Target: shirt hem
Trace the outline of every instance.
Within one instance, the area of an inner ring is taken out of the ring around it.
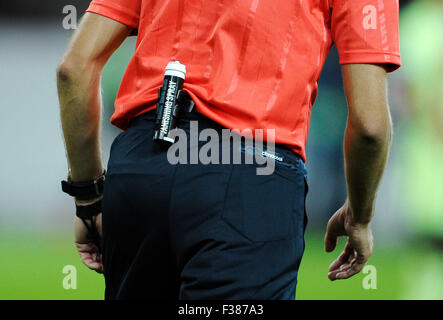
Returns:
[[[92,2],[86,11],[87,12],[98,14],[111,19],[118,22],[126,25],[137,30],[139,22],[139,15],[126,8],[114,5],[107,3],[103,3],[96,0]]]
[[[340,59],[340,64],[342,65],[346,64],[369,63],[381,63],[389,65],[387,71],[390,72],[394,71],[401,66],[401,59],[399,54],[382,52],[352,51],[354,52],[349,52],[341,54]]]

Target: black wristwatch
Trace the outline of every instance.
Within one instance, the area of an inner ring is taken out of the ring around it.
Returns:
[[[68,175],[68,180],[61,181],[62,191],[80,200],[91,200],[101,196],[103,193],[106,170],[102,175],[97,178],[93,180],[78,182],[73,182]],[[102,211],[101,207],[102,201],[101,199],[89,205],[76,205],[76,214],[79,218],[86,219],[91,219]]]
[[[97,178],[93,180],[77,182],[73,182],[69,176],[67,180],[61,181],[62,190],[69,195],[81,200],[89,200],[101,195],[103,192],[103,188],[105,179],[105,175],[106,171],[104,171],[102,175]]]

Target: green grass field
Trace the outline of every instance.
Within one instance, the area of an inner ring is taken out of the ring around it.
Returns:
[[[103,299],[104,281],[101,275],[87,269],[80,261],[71,240],[71,236],[33,236],[29,235],[22,237],[16,235],[10,236],[3,234],[0,238],[1,261],[0,270],[0,299]],[[297,299],[377,299],[442,298],[441,291],[437,292],[441,278],[435,278],[439,274],[432,275],[433,270],[438,273],[439,264],[440,260],[433,259],[428,250],[415,247],[407,247],[400,249],[376,248],[374,254],[369,263],[375,266],[377,271],[377,290],[365,290],[362,285],[364,274],[360,273],[351,280],[331,282],[327,279],[327,268],[331,261],[337,256],[338,252],[329,254],[324,252],[322,246],[322,234],[307,237],[307,246],[300,270],[297,294]],[[75,266],[77,270],[77,290],[67,290],[63,288],[63,268],[67,265]],[[430,270],[429,276],[422,281],[416,278],[417,274],[425,277],[420,270]],[[342,247],[344,243],[338,244]]]

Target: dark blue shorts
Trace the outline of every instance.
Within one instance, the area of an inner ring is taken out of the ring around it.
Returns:
[[[151,111],[134,119],[128,129],[117,137],[113,143],[107,170],[104,195],[103,220],[103,234],[104,272],[106,284],[105,299],[295,299],[297,274],[304,250],[304,232],[306,224],[305,203],[307,189],[305,165],[298,155],[282,146],[276,144],[275,153],[279,161],[275,161],[275,172],[271,175],[256,175],[257,164],[179,164],[173,165],[168,162],[165,148],[152,140],[154,128],[154,112]],[[199,129],[212,128],[221,133],[221,126],[197,113],[189,113],[180,122],[179,126],[188,133],[190,120],[197,120]],[[206,143],[200,141],[199,148]]]

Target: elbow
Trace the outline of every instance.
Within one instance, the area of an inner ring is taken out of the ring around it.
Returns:
[[[390,145],[392,138],[392,124],[389,118],[379,124],[375,123],[364,125],[353,126],[353,130],[361,144],[366,146],[374,150],[378,150],[383,149]]]
[[[78,73],[78,69],[75,64],[71,61],[67,59],[63,59],[58,65],[56,71],[57,81],[60,83],[68,83],[75,79],[77,77]]]
[[[383,149],[385,148],[385,146],[389,145],[391,141],[391,134],[390,130],[388,130],[384,131],[364,132],[360,133],[360,140],[363,144],[376,150]]]
[[[67,54],[60,62],[57,67],[56,72],[57,77],[57,81],[61,83],[72,83],[78,81],[83,77],[89,74],[90,72],[98,70],[98,63],[72,54]]]

